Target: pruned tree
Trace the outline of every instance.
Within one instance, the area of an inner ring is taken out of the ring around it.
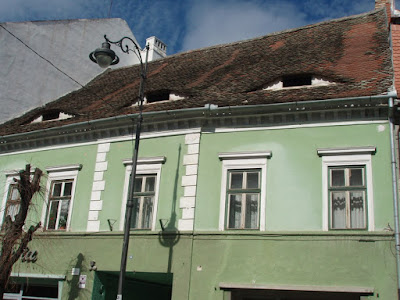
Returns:
[[[32,178],[31,175],[31,167],[28,163],[24,170],[19,171],[19,179],[13,179],[16,183],[18,191],[20,195],[20,208],[13,221],[10,215],[6,216],[3,224],[3,228],[1,244],[0,261],[0,299],[3,299],[3,295],[11,273],[13,265],[15,264],[27,248],[28,243],[32,240],[33,233],[41,226],[40,221],[36,226],[32,226],[25,232],[24,227],[27,216],[34,194],[40,191],[40,180],[42,175],[42,171],[36,167]]]

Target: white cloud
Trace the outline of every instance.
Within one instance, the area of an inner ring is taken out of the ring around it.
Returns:
[[[299,12],[298,8],[294,4],[284,1],[268,1],[268,3],[257,1],[234,0],[221,2],[217,0],[201,1],[199,0],[194,3],[189,12],[187,19],[187,29],[183,44],[183,50],[193,49],[213,45],[225,43],[261,36],[273,32],[300,26],[306,22],[304,13]]]
[[[172,1],[168,0],[148,0],[134,1],[114,0],[113,12],[117,15],[127,20],[135,36],[143,48],[146,38],[154,35],[167,44],[168,49],[168,53],[172,53],[176,51],[176,45],[181,37],[180,37],[182,29],[182,19],[184,18],[185,8],[185,0],[176,0]]]

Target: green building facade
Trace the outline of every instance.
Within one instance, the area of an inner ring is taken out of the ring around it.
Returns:
[[[398,147],[394,144],[397,115],[393,102],[395,97],[385,13],[379,10],[364,15],[328,22],[258,39],[176,55],[150,64],[148,90],[159,90],[170,82],[170,94],[187,95],[181,99],[145,103],[144,120],[138,160],[134,213],[131,225],[124,299],[222,300],[269,299],[396,299],[397,284],[394,205],[396,201],[397,177],[392,171]],[[6,299],[29,299],[34,296],[44,299],[115,299],[120,265],[125,211],[132,160],[134,126],[132,122],[137,116],[137,107],[120,103],[137,92],[137,80],[127,73],[137,71],[136,66],[106,73],[84,88],[1,126],[0,157],[0,223],[18,211],[18,195],[14,189],[18,173],[27,163],[44,171],[40,192],[35,197],[25,225],[42,223],[42,227],[34,236],[25,255],[14,266]],[[287,69],[259,71],[275,62],[266,57],[249,61],[248,47],[264,42],[266,51],[288,51],[300,43],[288,43],[295,36],[302,43],[313,34],[326,33],[336,43],[344,42],[329,55],[319,53],[319,64],[305,65],[315,55],[299,58],[291,73],[310,77],[310,82],[299,81],[293,86],[285,87]],[[374,42],[361,45],[348,33],[356,27],[366,25],[371,30],[364,34]],[[354,64],[379,61],[376,72],[357,74]],[[112,91],[100,87],[120,76],[129,77]],[[50,112],[66,112],[71,118],[44,118]],[[111,113],[100,98],[120,107]],[[192,67],[193,78],[184,77],[186,67]],[[218,57],[230,60],[215,62],[212,58],[218,52]],[[379,46],[381,51],[365,52]],[[279,82],[284,87],[270,89]],[[45,121],[33,122],[41,115]]]

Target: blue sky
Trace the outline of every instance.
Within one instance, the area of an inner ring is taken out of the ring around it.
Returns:
[[[142,48],[147,37],[155,35],[168,45],[168,55],[179,52],[224,43],[237,41],[335,18],[366,12],[374,9],[374,0],[0,0],[0,22],[12,22],[88,18],[103,18],[108,17],[111,5],[110,17],[118,17],[126,20]],[[396,0],[396,7],[400,7],[400,0]],[[121,37],[111,37],[117,39]]]

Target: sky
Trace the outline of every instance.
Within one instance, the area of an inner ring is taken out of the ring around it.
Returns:
[[[112,17],[126,20],[141,47],[144,47],[146,38],[154,35],[167,44],[167,55],[185,51],[262,36],[270,33],[298,27],[323,21],[361,13],[373,10],[374,6],[374,0],[0,0],[0,22],[16,22],[46,20],[83,19],[91,19]],[[400,0],[396,0],[396,7],[400,9]],[[111,37],[116,40],[123,37]]]

